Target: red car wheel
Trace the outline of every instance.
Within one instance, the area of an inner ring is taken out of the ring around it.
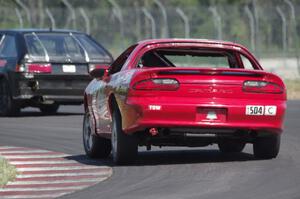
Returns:
[[[112,155],[114,163],[119,164],[127,164],[133,162],[136,158],[138,150],[137,145],[137,140],[135,136],[133,135],[126,135],[122,130],[122,123],[120,112],[118,108],[115,108],[115,109],[112,116],[112,136],[111,140],[112,144]]]
[[[98,137],[92,134],[91,128],[90,117],[88,113],[86,113],[84,117],[83,126],[83,142],[85,151],[88,156],[92,158],[106,158],[110,155],[111,149],[111,144],[109,140],[101,137]]]
[[[254,142],[253,145],[254,156],[257,158],[262,159],[269,159],[277,157],[280,147],[280,135],[273,135],[275,136],[261,137],[257,137]]]

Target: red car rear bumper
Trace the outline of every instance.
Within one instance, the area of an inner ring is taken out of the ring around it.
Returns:
[[[165,97],[130,97],[125,104],[121,107],[123,130],[127,133],[132,133],[149,128],[157,128],[161,127],[170,128],[194,128],[219,129],[238,129],[253,130],[259,132],[268,132],[278,134],[282,132],[283,126],[284,115],[286,107],[286,102],[282,100],[272,100],[262,99],[258,100],[240,99],[228,99],[224,98],[220,99],[209,99],[189,98],[179,97],[170,99]],[[259,106],[276,106],[276,115],[246,115],[246,105]]]

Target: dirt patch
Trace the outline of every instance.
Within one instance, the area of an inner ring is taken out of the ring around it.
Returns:
[[[300,99],[300,79],[296,79],[298,80],[284,80],[285,83],[287,88],[287,93],[288,99]]]

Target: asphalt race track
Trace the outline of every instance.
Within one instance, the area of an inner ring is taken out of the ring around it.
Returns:
[[[94,186],[62,197],[63,198],[92,198],[115,199],[120,198],[124,199],[147,198],[179,199],[183,198],[220,199],[296,199],[300,198],[300,101],[289,101],[285,124],[285,131],[282,137],[281,151],[278,157],[272,160],[255,160],[252,155],[252,146],[248,145],[242,154],[220,154],[215,146],[204,148],[170,148],[156,149],[146,153],[142,147],[137,163],[132,166],[114,166],[109,159],[97,161],[99,165],[113,166],[113,177]],[[81,128],[83,115],[82,114],[83,108],[74,106],[60,108],[59,114],[55,116],[42,116],[37,109],[25,109],[20,117],[12,118],[0,118],[0,145],[19,146],[37,148],[61,152],[74,155],[79,161],[85,158],[82,145]]]

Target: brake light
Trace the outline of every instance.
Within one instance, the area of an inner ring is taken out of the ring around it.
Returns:
[[[26,64],[19,65],[16,67],[16,71],[19,72],[37,73],[50,73],[52,72],[52,68],[51,64],[48,63],[46,64],[32,63],[28,63]]]
[[[50,73],[52,72],[52,68],[51,64],[27,64],[27,70],[28,72],[37,73]]]
[[[95,69],[107,69],[108,72],[108,68],[109,66],[108,65],[94,64],[89,64],[89,72],[93,71]]]
[[[175,79],[166,79],[159,78],[155,79],[148,79],[140,81],[134,84],[133,88],[136,90],[152,90],[169,91],[174,91],[178,89],[179,87],[179,82]]]
[[[7,61],[3,59],[0,59],[0,67],[5,67],[7,63]]]
[[[246,92],[264,93],[269,93],[278,94],[283,93],[283,91],[284,89],[277,84],[271,82],[261,81],[245,81],[243,87],[243,91]]]

